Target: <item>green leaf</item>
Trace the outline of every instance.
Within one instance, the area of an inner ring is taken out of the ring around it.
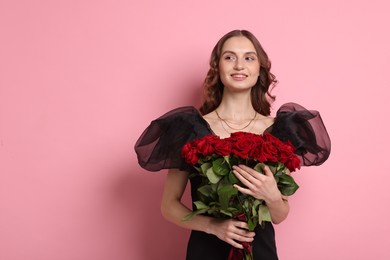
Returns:
[[[208,206],[203,202],[201,201],[195,201],[194,203],[197,209],[198,210],[207,208],[205,209],[207,209],[210,207]]]
[[[230,211],[222,209],[220,211],[221,213],[230,217],[233,217],[233,215]]]
[[[210,182],[215,184],[219,182],[222,177],[221,175],[217,175],[213,170],[213,168],[209,168],[206,172],[206,176],[207,176]]]
[[[217,174],[223,176],[227,175],[230,171],[230,166],[224,158],[219,158],[215,160],[214,160],[212,164],[213,171]]]
[[[255,165],[254,168],[254,169],[260,173],[264,174],[264,169],[263,171],[265,164],[263,163],[259,163]]]
[[[198,192],[206,197],[212,197],[213,190],[211,186],[212,185],[205,185],[203,186],[202,186],[198,188]]]
[[[233,213],[236,214],[239,212],[239,209],[238,209],[234,207],[228,207],[227,211],[228,209],[228,211]]]
[[[253,204],[252,205],[252,215],[257,215],[258,213],[258,208],[260,204],[258,203],[254,203],[259,200],[255,200]]]
[[[236,177],[232,171],[230,171],[228,175],[228,179],[231,184],[235,184],[240,182],[239,181],[237,177]]]
[[[273,175],[278,176],[285,175],[286,173],[286,169],[287,169],[282,163],[282,167],[280,167],[277,169],[275,174]]]
[[[194,216],[202,214],[207,212],[208,209],[206,208],[203,209],[194,211],[188,214],[181,219],[183,221],[187,221],[194,217]]]
[[[252,232],[252,230],[253,232],[256,226],[256,221],[255,223],[252,219],[248,219],[247,223],[248,225],[248,230]]]
[[[250,208],[249,207],[249,203],[246,199],[243,203],[243,207],[246,209]]]
[[[212,167],[212,163],[205,163],[200,166],[200,167],[203,174],[206,174],[207,170]]]
[[[292,176],[285,174],[280,176],[279,175],[279,180],[277,184],[279,189],[282,194],[286,196],[290,196],[292,195],[296,192],[299,187],[298,185],[295,181]]]
[[[195,212],[192,212],[188,214],[181,219],[183,221],[188,221],[189,220],[196,215]]]
[[[269,168],[274,175],[277,173],[277,165],[268,165]]]
[[[223,157],[227,164],[229,164],[229,168],[230,166],[230,157],[231,159],[230,155],[225,156]]]
[[[226,210],[229,206],[229,204],[231,197],[238,194],[238,190],[231,185],[226,185],[218,190],[219,200],[222,209]]]
[[[253,203],[253,206],[257,207],[264,202],[262,201],[264,200],[261,200],[255,199]]]
[[[228,176],[222,176],[221,180],[216,184],[213,184],[217,186],[217,190],[218,190],[223,187],[228,185],[232,185],[231,184],[228,179]]]
[[[244,253],[245,259],[243,260],[253,260],[253,253],[252,252],[248,253],[245,251]]]
[[[269,210],[267,206],[263,204],[261,204],[259,208],[259,223],[263,222],[261,221],[266,221],[271,222],[271,218]]]

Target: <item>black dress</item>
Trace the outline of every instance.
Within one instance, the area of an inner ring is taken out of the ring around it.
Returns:
[[[180,107],[165,114],[152,122],[142,134],[136,143],[135,148],[140,166],[149,171],[157,171],[164,169],[176,168],[190,172],[194,171],[193,167],[185,163],[181,156],[181,149],[185,143],[210,134],[214,134],[208,124],[194,107]],[[295,103],[287,103],[279,109],[275,118],[274,124],[265,130],[283,141],[291,140],[296,149],[296,154],[300,157],[302,166],[321,165],[330,155],[330,139],[318,111],[310,111]],[[227,260],[231,246],[215,236],[198,231],[192,231],[187,248],[187,260]],[[255,230],[256,235],[252,245],[254,260],[278,260],[275,239],[275,235],[273,225],[267,221],[264,229],[258,225]],[[190,180],[192,201],[198,200],[197,190],[201,182],[199,175],[195,175]]]

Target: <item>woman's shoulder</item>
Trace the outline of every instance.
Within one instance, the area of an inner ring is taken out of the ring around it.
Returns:
[[[214,110],[209,113],[204,115],[202,115],[203,120],[205,120],[210,127],[215,133],[215,129],[217,129],[219,125],[220,121],[217,116],[215,112],[215,110]]]
[[[259,116],[256,120],[261,122],[263,126],[264,129],[266,129],[270,127],[274,124],[275,120],[275,117],[269,116],[259,115]]]

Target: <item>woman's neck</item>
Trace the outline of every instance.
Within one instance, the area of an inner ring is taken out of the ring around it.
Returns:
[[[218,113],[225,119],[233,121],[240,121],[244,120],[251,119],[256,112],[253,107],[251,101],[250,91],[248,92],[234,93],[224,92],[222,100],[220,104],[217,109]]]

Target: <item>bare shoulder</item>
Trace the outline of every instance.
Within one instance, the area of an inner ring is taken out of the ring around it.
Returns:
[[[264,118],[262,119],[264,122],[267,128],[268,127],[269,127],[274,123],[275,119],[274,117],[264,116]]]
[[[230,133],[226,131],[226,130],[222,125],[220,119],[219,119],[214,111],[211,112],[203,116],[204,120],[208,123],[213,133],[218,136],[222,138],[229,137],[230,135]]]
[[[272,125],[273,125],[275,119],[272,117],[261,115],[259,113],[259,115],[256,120],[255,125],[255,131],[253,132],[259,133],[263,133],[266,129]]]
[[[211,112],[205,115],[203,115],[203,119],[207,121],[207,122],[210,126],[212,129],[219,121],[219,120],[214,111]]]

